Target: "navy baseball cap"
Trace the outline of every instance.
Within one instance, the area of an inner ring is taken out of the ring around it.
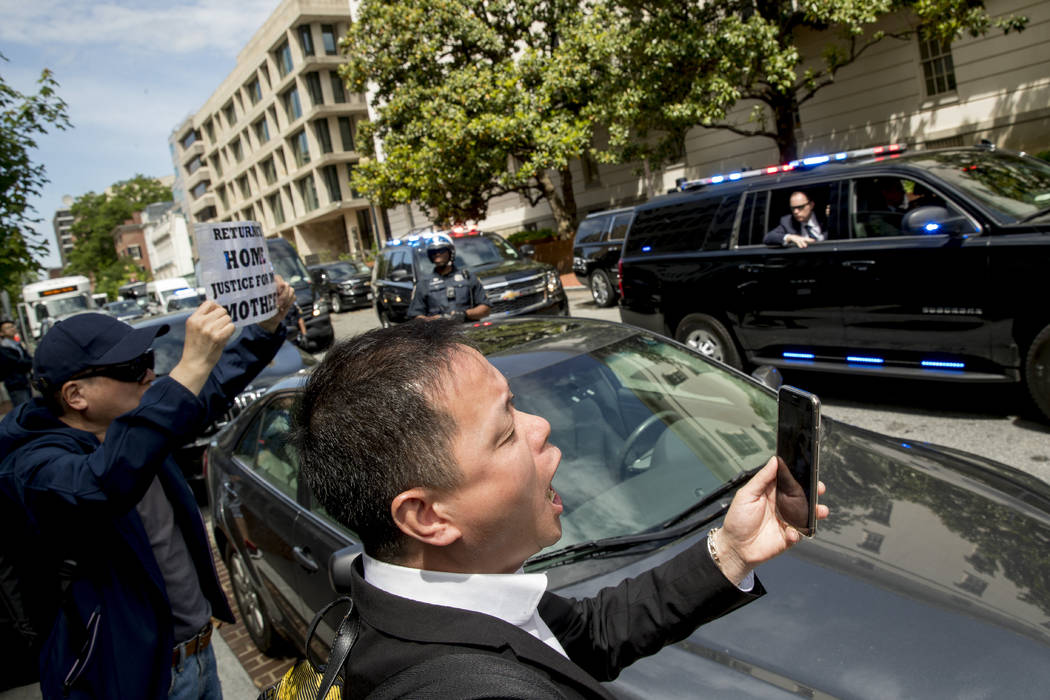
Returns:
[[[58,322],[46,333],[40,342],[33,359],[33,369],[36,380],[44,387],[56,388],[76,374],[88,369],[124,363],[143,355],[151,346],[155,337],[165,334],[170,329],[166,323],[137,329],[107,314],[95,313],[83,313]]]

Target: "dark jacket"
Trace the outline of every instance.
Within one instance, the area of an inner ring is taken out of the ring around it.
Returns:
[[[465,268],[460,268],[454,261],[452,271],[447,275],[442,275],[433,270],[429,275],[419,275],[407,313],[409,319],[421,316],[440,315],[454,311],[465,311],[480,304],[487,304],[487,297],[483,284],[475,275]]]
[[[624,667],[690,635],[698,626],[734,610],[765,593],[757,578],[753,593],[742,593],[725,578],[707,554],[705,538],[661,565],[584,600],[568,599],[549,592],[542,597],[538,612],[569,655],[571,661],[518,627],[484,614],[416,602],[384,592],[364,581],[360,557],[354,564],[351,593],[361,620],[361,633],[347,663],[349,698],[363,698],[379,683],[407,667],[444,654],[468,652],[498,654],[518,661],[552,682],[566,698],[611,698],[599,681],[614,680]]]
[[[799,235],[803,235],[802,230],[802,224],[796,220],[792,214],[787,214],[781,218],[777,226],[766,234],[763,240],[764,244],[770,246],[783,246],[785,237],[790,234]],[[827,222],[821,217],[817,215],[817,220],[825,239],[829,238]]]
[[[22,346],[13,347],[7,344],[0,344],[0,376],[8,390],[22,390],[29,389],[30,384],[28,375],[32,368],[32,359]]]
[[[227,349],[198,397],[170,378],[160,378],[147,390],[137,408],[113,420],[102,443],[91,433],[71,428],[55,418],[39,399],[22,405],[0,422],[0,507],[21,509],[29,544],[41,572],[54,568],[56,560],[73,557],[79,564],[70,589],[76,612],[59,611],[39,657],[43,698],[59,698],[93,615],[99,620],[91,639],[91,652],[68,696],[74,698],[166,698],[172,671],[173,622],[162,576],[136,506],[156,475],[163,486],[194,563],[202,590],[216,618],[233,622],[232,612],[219,585],[199,508],[171,454],[223,412],[256,374],[273,358],[283,341],[283,333],[269,334],[254,326],[245,329],[237,342]]]

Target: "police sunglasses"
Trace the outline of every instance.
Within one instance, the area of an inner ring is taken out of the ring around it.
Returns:
[[[102,366],[89,369],[75,375],[69,379],[81,379],[95,377],[107,377],[121,382],[134,383],[140,383],[146,376],[148,371],[154,369],[155,357],[155,352],[151,349],[138,357],[124,363]]]

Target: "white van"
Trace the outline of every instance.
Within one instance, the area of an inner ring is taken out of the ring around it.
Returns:
[[[155,280],[147,283],[146,288],[148,301],[154,313],[163,313],[167,310],[169,300],[175,297],[177,292],[179,296],[195,293],[195,289],[182,277]]]

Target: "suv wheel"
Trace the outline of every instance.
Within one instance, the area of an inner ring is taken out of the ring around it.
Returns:
[[[717,360],[737,369],[742,369],[740,356],[732,339],[725,327],[716,319],[705,314],[690,314],[683,319],[676,330],[676,339],[711,359]]]
[[[392,324],[389,317],[388,313],[385,311],[380,311],[378,315],[379,319],[380,326],[383,328],[389,328]]]
[[[286,650],[288,645],[274,628],[260,593],[251,577],[247,564],[242,556],[232,545],[228,545],[226,562],[230,575],[230,581],[241,617],[254,643],[263,654],[270,656],[281,656]]]
[[[1032,398],[1037,406],[1046,418],[1050,418],[1050,324],[1039,332],[1030,345],[1026,358],[1024,375],[1025,383]]]
[[[590,287],[593,299],[598,307],[608,307],[615,303],[616,297],[616,293],[607,273],[603,270],[598,269],[593,271],[591,276]]]
[[[340,293],[336,293],[331,295],[330,300],[330,306],[333,313],[341,313],[346,309],[342,301]]]

